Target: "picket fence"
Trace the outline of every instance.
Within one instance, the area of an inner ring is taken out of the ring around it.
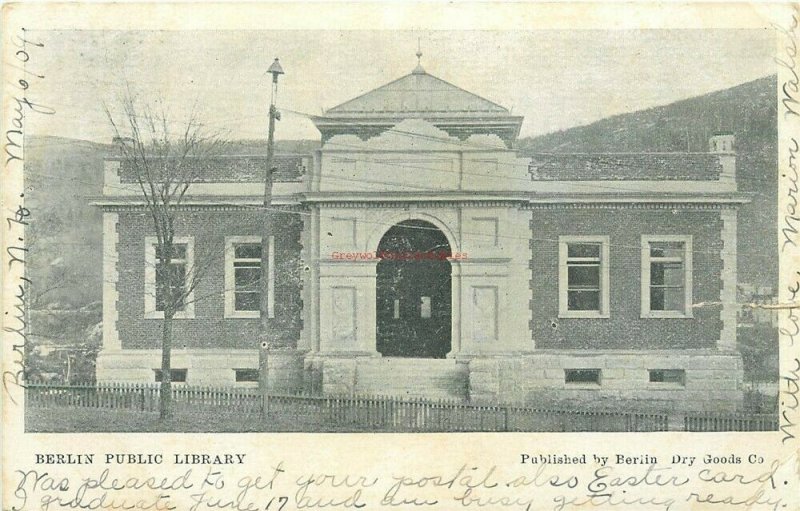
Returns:
[[[723,415],[708,413],[699,413],[685,416],[684,421],[684,430],[692,432],[745,431],[774,431],[778,429],[778,414]]]
[[[390,396],[336,396],[263,394],[256,388],[190,386],[179,384],[172,387],[175,414],[184,416],[223,415],[234,421],[238,417],[254,417],[266,420],[281,418],[291,431],[482,432],[534,431],[639,432],[665,431],[676,426],[667,413],[648,413],[553,409],[499,404],[483,405],[458,401],[403,398]],[[137,411],[145,413],[156,413],[159,407],[160,391],[158,384],[109,383],[80,385],[28,383],[26,387],[26,403],[33,408],[88,408]],[[766,415],[741,415],[696,414],[683,417],[682,429],[686,431],[768,431],[777,429],[777,417]]]

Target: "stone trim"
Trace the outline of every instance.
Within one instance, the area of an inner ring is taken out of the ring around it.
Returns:
[[[394,226],[406,220],[422,220],[432,224],[441,231],[446,238],[452,252],[461,252],[460,238],[448,222],[436,215],[430,214],[423,210],[408,210],[403,207],[401,212],[396,212],[384,218],[381,223],[372,227],[367,234],[366,246],[368,250],[373,250],[377,251],[381,241],[387,232]]]
[[[646,209],[651,210],[656,209],[709,210],[715,210],[735,208],[737,204],[750,202],[733,198],[715,200],[707,198],[698,197],[696,201],[684,198],[680,199],[676,198],[673,202],[661,200],[657,201],[649,201],[645,199],[639,199],[621,200],[617,199],[586,201],[571,197],[572,202],[546,201],[534,202],[524,205],[523,209],[533,210],[544,209]]]
[[[668,201],[662,196],[655,200],[639,197],[611,197],[607,199],[570,197],[526,199],[520,198],[475,200],[476,199],[430,200],[410,199],[406,201],[377,200],[373,201],[357,200],[316,201],[313,203],[325,208],[390,209],[405,208],[411,206],[422,206],[426,208],[478,207],[495,208],[515,207],[526,210],[541,209],[674,209],[701,210],[715,210],[731,208],[750,201],[733,197],[722,197],[716,198],[699,196],[695,198],[676,198]]]
[[[122,187],[119,174],[121,165],[119,160],[107,160],[104,161],[104,172],[103,191],[104,195],[114,195],[118,189]]]
[[[428,201],[417,198],[406,201],[388,200],[364,201],[362,198],[354,201],[345,200],[327,201],[306,201],[322,208],[341,209],[403,209],[418,206],[426,208],[480,207],[497,208],[506,208],[510,206],[519,207],[526,201],[523,199],[516,199],[500,200],[494,199],[485,201],[470,199],[438,200],[434,200]]]
[[[306,347],[313,352],[318,352],[320,348],[320,327],[319,322],[320,300],[320,274],[318,262],[320,258],[318,241],[319,237],[319,211],[313,206],[309,215],[303,215],[303,234],[304,240],[301,251],[301,259],[304,265],[302,276],[303,317],[301,335],[301,339],[305,339]]]
[[[119,213],[103,212],[103,219],[103,342],[103,350],[110,350],[121,349],[121,343],[117,326],[118,315],[117,305],[119,294],[117,287],[119,273],[117,265],[119,260],[118,250],[119,236],[118,228],[119,220]]]
[[[717,346],[719,350],[730,351],[736,350],[737,334],[737,229],[737,212],[734,208],[720,211],[720,217],[722,221],[722,229],[721,233],[722,241],[722,262],[720,300],[722,304],[720,312],[720,319],[722,326]]]
[[[405,200],[366,200],[362,199],[308,200],[301,197],[281,198],[274,199],[275,207],[287,212],[300,211],[307,211],[310,204],[325,208],[358,209],[395,209],[413,206],[422,206],[426,208],[478,207],[497,208],[515,207],[526,210],[543,209],[664,209],[707,210],[728,209],[750,201],[737,197],[721,197],[699,196],[691,198],[684,197],[671,199],[663,197],[624,197],[590,198],[571,196],[548,198],[537,197],[528,199],[519,197],[504,199],[496,198],[481,200],[462,198],[424,200],[418,197]],[[181,210],[192,211],[212,210],[217,211],[238,211],[256,208],[264,203],[253,197],[227,200],[216,198],[200,201],[187,200],[175,207]],[[146,205],[142,202],[131,200],[96,200],[91,203],[107,211],[129,211],[146,210]]]
[[[172,205],[175,209],[183,211],[196,211],[209,210],[220,211],[261,210],[263,205],[263,199],[257,199],[253,197],[233,197],[229,198],[219,197],[209,197],[203,200],[196,200],[188,197],[179,204]],[[129,197],[131,198],[119,199],[99,198],[90,204],[99,207],[107,211],[147,211],[147,204],[139,197]],[[273,197],[274,211],[283,212],[305,211],[308,207],[300,203],[299,197]]]

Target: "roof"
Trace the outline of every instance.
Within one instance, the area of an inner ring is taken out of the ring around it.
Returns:
[[[539,153],[532,154],[529,169],[533,179],[538,180],[717,180],[722,171],[719,155],[710,153],[573,153],[569,154]]]
[[[411,73],[328,110],[321,116],[313,116],[312,120],[321,133],[323,144],[336,135],[355,135],[364,140],[377,136],[406,119],[422,119],[452,136],[464,140],[473,135],[497,135],[509,148],[518,136],[524,117],[513,115],[504,107],[427,73],[420,65]]]
[[[332,108],[325,114],[382,113],[476,113],[509,115],[508,109],[429,74],[418,68],[414,72]]]

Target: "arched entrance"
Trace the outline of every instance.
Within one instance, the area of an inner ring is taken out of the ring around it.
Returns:
[[[451,265],[447,258],[451,256],[451,248],[446,237],[434,224],[421,220],[406,220],[395,225],[386,232],[379,243],[377,254],[380,260],[377,265],[376,288],[376,349],[385,357],[444,358],[451,349]]]

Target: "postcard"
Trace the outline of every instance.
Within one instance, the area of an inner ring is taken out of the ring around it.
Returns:
[[[800,314],[797,310],[800,291],[800,81],[797,61],[800,11],[792,4],[366,3],[40,3],[3,6],[3,510],[200,510],[263,511],[382,509],[563,511],[581,509],[786,511],[800,509]]]

